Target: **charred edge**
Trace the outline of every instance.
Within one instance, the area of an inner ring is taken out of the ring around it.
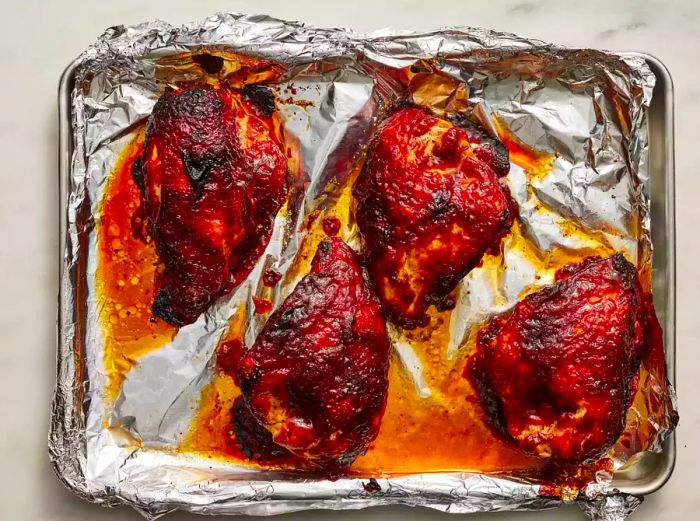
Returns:
[[[218,56],[212,55],[208,53],[201,53],[193,56],[192,60],[204,70],[208,74],[217,74],[222,70],[224,62],[223,58]]]
[[[145,186],[143,170],[144,165],[142,156],[138,156],[133,163],[131,167],[131,175],[134,182],[139,189],[143,196],[145,190]]]
[[[489,148],[493,153],[495,166],[499,177],[507,175],[510,170],[510,163],[508,150],[502,142],[489,136],[484,139],[482,146]]]
[[[402,99],[398,100],[389,115],[390,116],[405,109],[411,109],[413,108],[422,110],[429,114],[434,115],[426,109],[422,107],[417,106],[412,100],[407,98]]]
[[[477,396],[483,410],[481,415],[483,420],[493,433],[501,439],[510,443],[515,443],[513,439],[509,434],[506,427],[507,424],[503,415],[502,407],[498,398],[497,394],[490,385],[487,374],[481,365],[481,356],[478,352],[469,359],[465,368],[464,375],[472,384],[477,392]]]
[[[249,409],[243,397],[239,396],[235,401],[231,410],[232,418],[232,426],[236,442],[245,456],[249,459],[258,460],[274,460],[291,455],[288,450],[274,442],[271,433],[262,425],[258,422]]]
[[[624,276],[631,281],[634,281],[637,272],[635,267],[625,258],[623,254],[618,252],[612,255],[612,262],[614,267],[616,271]]]
[[[268,87],[260,85],[246,85],[243,89],[243,94],[247,100],[251,102],[259,111],[263,116],[270,117],[275,112],[275,97],[271,89]]]
[[[219,93],[213,87],[206,86],[191,88],[177,92],[167,93],[160,98],[156,104],[153,111],[153,116],[165,116],[165,114],[177,117],[189,117],[197,119],[205,119],[214,117],[222,112],[224,108],[224,101]]]
[[[475,262],[471,262],[464,267],[464,269],[457,273],[446,273],[434,280],[431,291],[424,296],[424,302],[428,305],[449,305],[449,302],[444,302],[460,280],[470,271],[474,268]],[[444,309],[450,309],[449,307]]]
[[[513,197],[507,184],[503,182],[498,182],[506,200],[506,207],[503,212],[502,219],[502,226],[500,231],[483,254],[489,254],[496,255],[500,254],[502,241],[510,233],[515,220],[520,218],[518,205]],[[475,265],[479,265],[483,260],[483,255]]]
[[[406,317],[392,309],[390,306],[383,306],[384,313],[388,320],[402,329],[407,330],[411,330],[427,326],[430,320],[426,313],[422,313],[414,317]]]
[[[454,125],[477,137],[481,142],[481,146],[493,152],[494,164],[496,172],[499,177],[504,176],[509,172],[510,168],[509,153],[505,145],[499,140],[493,137],[480,125],[471,120],[466,114],[462,113],[448,115],[447,119]]]
[[[165,290],[161,290],[156,296],[152,305],[152,313],[154,317],[160,318],[172,325],[177,326],[182,326],[187,323],[177,316],[172,306],[169,295]]]
[[[504,215],[503,226],[504,228],[503,235],[507,234],[516,219],[519,219],[519,207],[517,202],[513,197],[509,187],[505,182],[499,181],[500,188],[506,199],[507,206]]]
[[[380,486],[375,478],[370,478],[369,482],[368,483],[362,482],[362,485],[365,491],[369,493],[376,493],[381,492],[381,486]]]
[[[166,87],[164,94],[159,97],[154,106],[152,110],[152,117],[148,119],[147,136],[151,133],[153,126],[157,117],[167,111],[169,104],[169,98],[173,92],[173,88]]]
[[[623,254],[618,252],[609,257],[591,256],[578,263],[571,264],[564,266],[557,271],[556,280],[567,279],[579,274],[598,264],[610,262],[612,269],[618,277],[625,290],[632,290],[636,284],[637,272],[635,266],[626,259]]]

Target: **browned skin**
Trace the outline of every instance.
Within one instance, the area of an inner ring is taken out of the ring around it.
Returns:
[[[508,172],[507,152],[499,142],[488,139],[463,121],[449,122],[420,109],[412,108],[398,111],[382,125],[370,143],[366,162],[353,190],[357,203],[356,217],[364,242],[370,276],[390,321],[405,328],[413,328],[427,323],[426,309],[433,304],[442,310],[455,304],[449,294],[466,274],[479,263],[482,256],[509,229],[512,219],[507,190],[501,186],[497,177]]]
[[[643,352],[644,302],[635,268],[620,253],[605,259],[595,257],[565,267],[558,272],[555,283],[527,296],[510,313],[493,319],[479,334],[477,352],[470,360],[466,371],[480,394],[487,422],[493,429],[525,450],[553,462],[578,463],[597,458],[606,452],[622,433],[635,379]]]

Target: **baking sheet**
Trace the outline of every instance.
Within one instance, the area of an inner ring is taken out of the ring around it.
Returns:
[[[372,120],[357,114],[374,113],[376,100],[385,101],[387,94],[372,90],[390,80],[383,72],[437,56],[440,71],[469,87],[468,100],[483,122],[494,114],[529,145],[557,150],[561,159],[540,194],[551,206],[568,209],[565,217],[595,228],[603,222],[624,230],[624,217],[639,196],[642,234],[613,234],[608,239],[642,265],[649,262],[647,111],[654,79],[640,57],[620,58],[588,51],[570,51],[506,35],[479,30],[448,30],[422,35],[384,36],[364,39],[350,32],[320,30],[260,17],[219,15],[176,31],[159,22],[128,29],[113,29],[76,64],[79,85],[90,85],[73,95],[74,154],[67,189],[67,253],[63,274],[59,381],[52,432],[51,454],[63,479],[86,498],[109,503],[126,501],[152,516],[175,507],[204,512],[273,513],[320,506],[339,508],[395,503],[431,506],[453,512],[555,506],[559,500],[541,497],[536,482],[468,473],[443,473],[378,479],[382,494],[366,492],[359,479],[344,479],[334,482],[301,480],[286,475],[282,480],[225,464],[214,465],[162,450],[176,443],[211,372],[211,355],[232,311],[246,296],[241,288],[190,327],[183,328],[172,343],[143,360],[128,374],[114,409],[105,406],[102,394],[106,376],[102,367],[94,274],[96,269],[94,220],[108,175],[134,124],[147,115],[163,85],[154,80],[157,60],[174,52],[215,44],[289,63],[296,84],[301,78],[319,86],[314,106],[303,111],[314,131],[307,134],[327,137],[320,155],[318,143],[309,138],[301,157],[311,185],[304,197],[305,211],[312,211],[325,184],[335,172],[328,171],[333,154],[347,154],[346,147],[365,139]],[[486,290],[476,299],[462,299],[455,312],[448,353],[457,350],[469,327],[512,304],[525,285],[527,271],[515,257],[512,269],[505,269],[504,304]],[[606,147],[603,127],[596,136],[590,108],[598,101],[607,117],[612,113],[602,89],[595,90],[595,82],[610,72],[608,66],[618,73],[605,76],[612,86],[626,93],[632,129],[608,129]],[[609,190],[597,191],[594,198],[576,192],[575,179],[590,174],[583,144],[597,142],[603,175],[624,180],[612,184],[618,195],[633,195],[628,209],[619,204],[588,204],[608,200]],[[565,240],[535,212],[529,213],[522,172],[513,167],[508,181],[521,208],[521,218],[544,250]],[[266,254],[282,268],[293,259],[294,251],[282,251],[274,239]],[[515,66],[521,74],[535,75],[556,68],[555,80],[534,81],[511,77]],[[546,114],[563,105],[571,107],[572,120],[553,123]],[[298,105],[291,103],[287,129],[304,143],[304,125],[293,128]],[[173,366],[181,368],[164,391],[156,375]],[[130,419],[118,427],[103,428],[104,414]],[[594,493],[612,493],[609,477],[603,477]],[[253,338],[260,325],[252,322],[246,337]],[[323,62],[323,75],[307,64]],[[579,129],[575,123],[582,113],[588,117]],[[464,285],[479,284],[476,272]],[[251,288],[263,265],[251,275]],[[162,491],[164,479],[175,486]],[[346,57],[360,51],[364,59]],[[623,158],[617,168],[610,157]],[[651,446],[658,450],[662,434]],[[135,434],[141,446],[133,451]],[[85,306],[75,295],[87,297]],[[447,96],[445,107],[456,100]]]

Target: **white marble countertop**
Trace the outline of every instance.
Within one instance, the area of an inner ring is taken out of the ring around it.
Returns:
[[[219,10],[272,14],[282,18],[303,20],[320,26],[347,26],[363,32],[387,26],[410,29],[430,29],[456,24],[487,27],[572,46],[649,52],[659,58],[669,67],[675,84],[678,275],[677,379],[681,420],[677,433],[678,455],[675,472],[664,489],[650,496],[632,517],[633,521],[698,519],[700,496],[697,479],[700,466],[700,350],[693,344],[700,335],[700,320],[696,317],[700,287],[700,247],[694,226],[700,221],[700,176],[695,158],[700,122],[700,1],[594,0],[573,3],[557,0],[537,0],[472,2],[463,0],[420,1],[351,0],[346,2],[290,1],[172,0],[151,3],[144,0],[80,1],[0,0],[0,72],[4,75],[0,87],[0,157],[3,163],[0,190],[0,397],[0,520],[136,520],[140,516],[128,509],[108,510],[80,501],[60,485],[50,469],[46,448],[49,408],[54,381],[55,317],[57,285],[57,82],[62,69],[108,26],[135,23],[157,17],[176,24],[198,19]],[[284,516],[287,521],[306,519],[449,519],[444,515],[430,510],[386,507],[358,512],[315,512]],[[470,519],[504,520],[509,519],[585,519],[576,507],[550,512],[477,515]],[[173,521],[196,518],[179,513],[170,517]]]

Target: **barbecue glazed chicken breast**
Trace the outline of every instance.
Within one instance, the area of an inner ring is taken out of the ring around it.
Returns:
[[[605,259],[594,257],[564,267],[557,273],[555,283],[527,296],[505,315],[493,319],[478,335],[477,352],[469,360],[466,372],[476,388],[483,406],[487,424],[497,433],[517,444],[527,452],[559,463],[579,463],[598,458],[608,450],[622,433],[643,349],[643,298],[635,268],[620,253]]]
[[[243,356],[239,364],[238,379],[249,412],[270,434],[275,444],[326,469],[342,468],[349,465],[365,451],[378,432],[387,397],[389,344],[379,302],[372,291],[356,254],[339,237],[328,237],[321,242],[312,261],[310,273],[304,277],[276,312],[272,314],[255,343]],[[234,411],[234,429],[244,452],[269,454],[270,450],[265,438],[246,419],[245,411]],[[254,444],[246,448],[246,439]]]
[[[455,304],[449,294],[466,274],[477,265],[487,249],[497,242],[512,223],[508,194],[497,178],[508,173],[507,151],[500,142],[490,139],[463,121],[448,122],[416,107],[398,111],[381,126],[369,145],[366,161],[353,190],[357,202],[356,217],[363,240],[370,277],[389,319],[401,327],[409,329],[427,324],[426,310],[432,303],[442,310]]]
[[[156,282],[157,293],[152,308],[153,315],[179,327],[192,322],[218,297],[230,291],[247,273],[263,251],[269,239],[275,215],[283,203],[286,192],[286,165],[281,146],[273,131],[269,103],[259,103],[261,86],[240,91],[204,86],[166,92],[158,101],[149,120],[142,158],[135,162],[132,172],[136,183],[140,187],[149,233],[155,244],[161,265]]]

